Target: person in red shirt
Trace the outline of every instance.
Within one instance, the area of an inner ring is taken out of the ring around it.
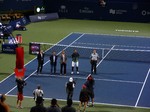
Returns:
[[[23,89],[26,84],[26,82],[21,78],[23,77],[19,77],[17,78],[16,79],[16,80],[18,92],[17,97],[18,95],[17,100],[17,108],[22,108],[23,94]]]

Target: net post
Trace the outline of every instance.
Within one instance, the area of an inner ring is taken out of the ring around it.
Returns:
[[[104,53],[104,50],[106,49],[102,48],[102,60],[105,54]]]

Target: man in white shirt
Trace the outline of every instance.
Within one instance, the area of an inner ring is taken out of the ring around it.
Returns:
[[[38,97],[41,97],[43,99],[44,92],[42,91],[44,90],[42,90],[40,85],[39,85],[36,87],[38,88],[33,91],[34,100],[36,101]]]
[[[95,50],[94,48],[93,53],[92,52],[90,57],[91,61],[90,59],[91,65],[91,74],[93,74],[94,73],[95,75],[97,71],[96,68],[99,57],[98,53],[96,52],[96,48]]]

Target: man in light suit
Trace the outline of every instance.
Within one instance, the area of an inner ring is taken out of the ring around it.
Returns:
[[[57,62],[57,56],[55,51],[54,50],[50,56],[50,60],[51,70],[51,75],[53,71],[54,69],[54,74],[56,74],[56,70]]]
[[[64,50],[63,50],[60,56],[60,63],[61,67],[60,71],[60,75],[62,75],[63,70],[64,71],[64,75],[66,75],[66,69],[67,61],[67,57]]]

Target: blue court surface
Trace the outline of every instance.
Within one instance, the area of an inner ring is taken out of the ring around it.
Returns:
[[[53,46],[44,53],[46,53],[45,62],[42,74],[37,76],[36,73],[37,66],[37,62],[36,58],[27,63],[25,67],[26,69],[25,78],[27,85],[24,89],[24,96],[32,97],[32,93],[39,83],[44,91],[44,98],[55,98],[63,100],[67,100],[66,99],[65,85],[68,80],[70,76],[72,76],[76,82],[76,86],[74,91],[73,100],[78,101],[79,97],[79,94],[83,84],[85,83],[87,75],[90,73],[91,66],[90,63],[90,54],[92,53],[93,49],[97,49],[98,54],[101,58],[97,66],[97,74],[92,76],[95,78],[95,103],[126,106],[133,107],[139,107],[150,108],[150,76],[149,77],[150,71],[150,38],[121,36],[109,35],[86,34],[82,33],[72,33],[67,35],[64,39],[57,43],[58,45]],[[67,76],[60,75],[60,69],[59,58],[57,65],[57,75],[50,74],[50,70],[49,55],[54,49],[59,55],[62,50],[65,50],[68,57],[67,64]],[[8,95],[16,95],[17,91],[14,75],[13,73],[12,75],[0,82],[0,88],[0,93],[5,93]],[[80,73],[78,76],[77,74],[71,75],[71,55],[74,49],[77,49],[80,55],[79,68]]]

